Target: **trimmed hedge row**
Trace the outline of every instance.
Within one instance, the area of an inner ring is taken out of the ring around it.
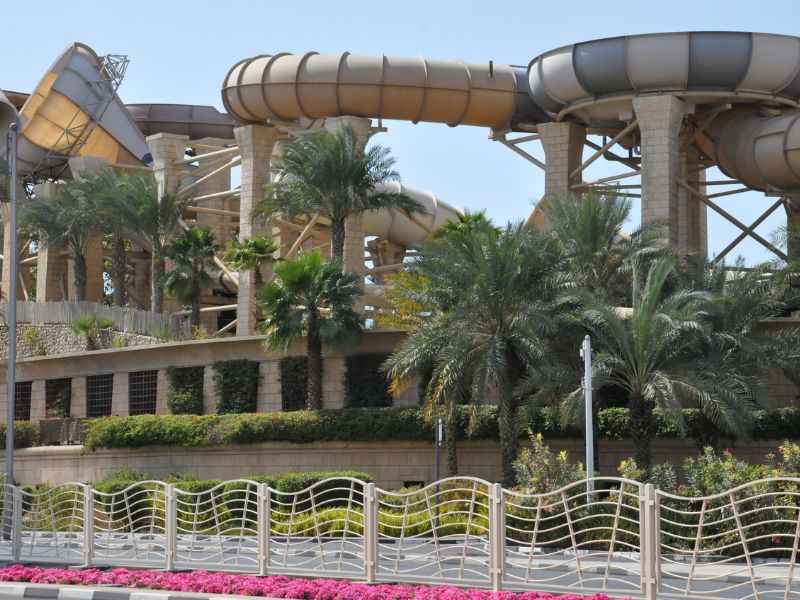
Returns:
[[[154,445],[169,445],[191,447],[276,441],[302,443],[325,441],[433,440],[433,425],[419,408],[351,409],[245,414],[240,415],[170,416],[145,415],[129,417],[105,417],[88,421],[85,425],[86,439],[84,448],[88,451],[104,448],[130,448]],[[752,439],[797,439],[800,432],[800,409],[786,408],[769,411],[757,411]],[[475,410],[475,417],[470,430],[470,407],[460,407],[458,414],[459,438],[498,439],[497,407],[488,406]],[[573,427],[562,427],[556,410],[547,408],[534,411],[530,423],[531,430],[543,434],[545,439],[582,437],[581,431]],[[598,426],[601,439],[624,439],[628,437],[628,409],[612,408],[599,411]],[[675,423],[656,412],[656,437],[671,438],[680,436]],[[700,432],[699,412],[695,409],[684,409],[688,437],[696,437]]]

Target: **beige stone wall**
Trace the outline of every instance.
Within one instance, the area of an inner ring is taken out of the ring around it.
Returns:
[[[53,483],[96,480],[114,470],[130,469],[158,479],[179,472],[195,472],[202,478],[230,479],[259,474],[276,474],[292,470],[305,471],[346,470],[364,471],[372,475],[381,488],[397,488],[408,482],[431,482],[434,477],[434,449],[432,443],[393,441],[376,443],[358,442],[322,442],[303,444],[276,442],[208,448],[183,448],[165,447],[125,450],[103,450],[81,455],[82,447],[76,446],[34,448],[16,451],[15,476],[22,484]],[[459,474],[495,481],[500,479],[500,454],[496,441],[459,441]],[[656,440],[653,445],[654,462],[670,461],[678,467],[688,456],[696,456],[697,450],[692,440]],[[619,461],[634,454],[631,441],[602,441],[600,448],[601,475],[616,476]],[[767,454],[775,451],[780,442],[776,440],[742,444],[732,449],[736,456],[749,462],[762,462]],[[550,440],[551,448],[556,451],[567,450],[573,462],[583,459],[582,439]],[[445,470],[444,456],[441,457],[442,474]]]
[[[167,387],[164,371],[168,366],[205,366],[204,381],[204,411],[210,413],[215,412],[216,400],[214,392],[212,363],[218,360],[245,359],[259,361],[262,378],[258,393],[258,406],[260,411],[279,411],[281,407],[281,391],[279,377],[279,363],[284,354],[280,352],[267,353],[262,348],[263,336],[198,340],[74,353],[57,356],[32,357],[19,360],[16,381],[34,381],[32,405],[42,407],[41,413],[33,411],[32,418],[42,418],[44,403],[44,380],[54,378],[73,377],[72,417],[85,415],[85,390],[82,383],[88,375],[115,373],[114,414],[127,414],[127,376],[129,372],[155,369],[159,371],[157,410],[158,414],[167,414],[165,402]],[[404,334],[397,331],[368,331],[362,337],[360,342],[342,352],[325,351],[323,389],[326,407],[339,408],[343,406],[344,389],[342,379],[345,371],[345,355],[378,352],[388,352],[398,344]],[[413,385],[395,402],[400,405],[417,405],[417,386]],[[6,390],[3,384],[0,388],[0,411],[6,411]],[[306,352],[302,342],[290,348],[288,354],[301,355]],[[0,378],[5,379],[5,366],[0,364]]]
[[[20,324],[17,328],[17,348],[18,358],[59,355],[81,352],[85,351],[86,343],[84,337],[74,334],[69,325],[55,324]],[[157,338],[138,334],[107,330],[98,333],[95,337],[95,342],[99,347],[108,348],[115,344],[130,346],[151,345],[157,343]],[[8,355],[8,326],[0,323],[0,359],[6,359]]]

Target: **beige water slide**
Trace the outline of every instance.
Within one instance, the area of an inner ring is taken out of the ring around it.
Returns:
[[[484,126],[498,129],[555,120],[572,119],[594,127],[623,127],[632,117],[632,98],[641,95],[672,94],[696,106],[729,103],[735,107],[696,140],[725,173],[756,189],[769,191],[800,189],[800,38],[760,33],[722,32],[694,32],[627,36],[573,44],[540,55],[526,67],[378,56],[287,54],[259,56],[239,62],[228,73],[221,93],[226,109],[237,121],[255,123],[290,121],[350,115],[363,117]]]

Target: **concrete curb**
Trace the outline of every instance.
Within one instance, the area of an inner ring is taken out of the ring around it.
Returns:
[[[4,598],[42,600],[251,600],[255,598],[259,600],[281,600],[276,598],[233,595],[219,595],[199,593],[179,592],[159,590],[148,590],[140,588],[123,588],[99,586],[67,585],[51,584],[1,582],[0,587],[0,597]]]

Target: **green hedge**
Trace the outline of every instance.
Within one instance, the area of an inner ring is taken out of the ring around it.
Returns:
[[[200,415],[203,411],[203,388],[204,366],[182,367],[169,366],[165,371],[169,382],[169,390],[166,400],[167,406],[173,414],[185,414]]]
[[[40,445],[40,430],[38,421],[14,421],[14,448],[26,448]],[[0,439],[5,440],[6,434],[6,422],[0,422]]]
[[[279,378],[281,385],[281,394],[282,410],[285,412],[303,410],[307,407],[308,389],[308,360],[306,356],[288,356],[281,359],[279,366]]]
[[[259,362],[250,360],[243,359],[237,360],[217,361],[213,363],[214,375],[214,386],[217,399],[216,410],[217,414],[228,414],[251,413],[256,411],[258,387],[261,379],[259,372]]]
[[[388,357],[389,353],[365,353],[346,356],[345,361],[345,372],[343,378],[343,384],[345,396],[344,405],[349,408],[385,407],[391,406],[393,402],[392,397],[388,390],[388,381],[385,373],[381,372],[381,367]]]

